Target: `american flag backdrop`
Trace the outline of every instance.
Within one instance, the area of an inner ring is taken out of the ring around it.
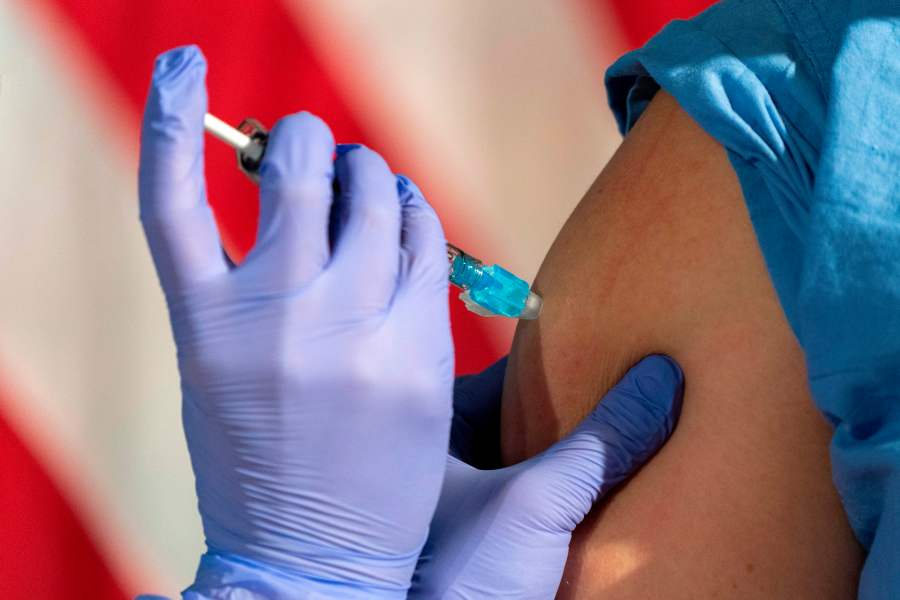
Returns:
[[[175,354],[163,301],[137,218],[136,173],[140,116],[155,54],[177,45],[196,42],[208,57],[210,111],[232,123],[252,115],[269,125],[286,113],[307,109],[326,119],[339,142],[362,142],[381,152],[394,170],[414,178],[441,216],[449,239],[474,254],[532,279],[557,230],[619,143],[602,85],[603,70],[622,52],[643,42],[671,18],[691,16],[710,3],[703,0],[231,0],[0,0],[0,183],[0,598],[123,598],[145,591],[174,595],[191,581],[203,541],[181,422]],[[237,259],[254,243],[256,212],[255,187],[237,171],[232,151],[208,140],[206,170],[210,195],[227,251]],[[512,322],[476,318],[451,298],[458,372],[476,371],[497,357],[511,340]]]

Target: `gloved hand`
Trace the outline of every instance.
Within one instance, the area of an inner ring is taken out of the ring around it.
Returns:
[[[183,419],[208,550],[185,597],[246,598],[403,598],[406,592],[435,507],[443,477],[452,412],[453,354],[449,325],[445,242],[439,220],[416,188],[405,178],[395,178],[378,154],[356,145],[336,148],[330,130],[320,119],[305,113],[289,116],[274,126],[260,173],[260,215],[257,243],[242,264],[231,269],[223,258],[215,222],[205,195],[203,164],[206,62],[196,47],[181,47],[157,59],[143,125],[139,179],[140,215],[169,308],[181,375]]]
[[[506,363],[503,359],[478,376],[457,379],[450,456],[438,507],[432,520],[430,535],[418,563],[409,598],[522,599],[549,599],[555,597],[567,558],[572,531],[583,519],[595,501],[636,470],[666,441],[680,412],[683,383],[681,369],[668,357],[649,356],[632,368],[574,432],[544,452],[517,465],[499,469],[499,444],[500,400]]]

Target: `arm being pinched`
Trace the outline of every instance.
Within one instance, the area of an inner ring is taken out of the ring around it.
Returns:
[[[503,456],[508,465],[539,452],[572,429],[637,357],[665,352],[681,363],[687,384],[680,426],[660,454],[578,529],[561,589],[562,597],[672,598],[721,597],[764,598],[843,598],[853,596],[861,557],[831,482],[828,460],[829,428],[814,408],[808,391],[802,353],[783,315],[758,246],[737,179],[724,150],[691,119],[667,93],[659,92],[559,234],[533,285],[544,298],[544,310],[537,322],[520,322],[508,365],[503,407]]]

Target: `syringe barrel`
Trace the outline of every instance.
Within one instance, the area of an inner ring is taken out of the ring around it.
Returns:
[[[531,319],[536,318],[540,311],[542,299],[530,289],[526,282],[498,265],[485,266],[482,261],[466,253],[453,244],[447,243],[447,255],[449,263],[449,281],[463,289],[466,303],[473,302],[483,309],[475,311],[479,314]],[[247,118],[235,129],[212,115],[206,113],[204,121],[207,131],[236,149],[239,167],[254,182],[259,183],[258,171],[265,153],[269,132],[258,120]]]
[[[449,274],[450,282],[463,289],[468,289],[474,286],[477,286],[484,273],[484,266],[481,261],[469,255],[454,245],[448,242],[447,245],[447,252],[450,270]]]

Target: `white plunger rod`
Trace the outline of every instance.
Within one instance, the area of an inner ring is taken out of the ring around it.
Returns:
[[[252,139],[248,136],[214,116],[206,112],[204,119],[204,126],[207,132],[211,134],[237,150],[244,150],[252,143]]]

